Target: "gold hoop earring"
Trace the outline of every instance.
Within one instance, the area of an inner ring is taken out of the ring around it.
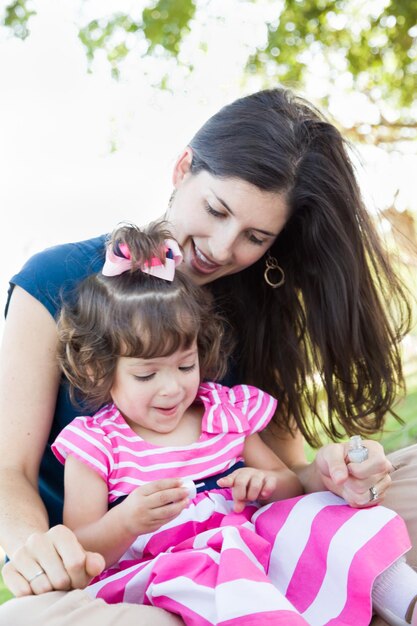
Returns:
[[[264,272],[264,280],[270,287],[275,288],[281,287],[285,282],[285,275],[284,270],[280,267],[276,258],[268,254],[265,261],[266,268]],[[280,279],[276,282],[272,282],[268,275],[269,272],[275,270],[279,271],[281,275]]]

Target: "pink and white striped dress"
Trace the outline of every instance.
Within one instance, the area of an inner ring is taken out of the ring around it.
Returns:
[[[404,522],[392,511],[381,506],[360,510],[351,508],[340,498],[328,492],[317,493],[278,502],[260,508],[256,503],[249,503],[241,514],[234,513],[231,492],[228,488],[200,492],[179,516],[153,533],[139,536],[118,562],[93,581],[86,590],[110,603],[129,602],[154,605],[180,615],[187,626],[262,626],[270,619],[275,626],[315,625],[348,626],[366,626],[371,620],[371,591],[374,579],[410,548],[410,543]],[[109,487],[109,504],[144,483],[166,477],[183,477],[198,480],[225,471],[241,460],[245,437],[264,428],[274,413],[276,402],[271,396],[253,387],[243,385],[229,388],[213,383],[202,383],[197,397],[205,406],[200,439],[191,445],[161,448],[143,440],[132,431],[114,405],[108,405],[93,416],[77,418],[63,430],[53,445],[54,454],[64,464],[67,454],[73,454],[98,472]]]

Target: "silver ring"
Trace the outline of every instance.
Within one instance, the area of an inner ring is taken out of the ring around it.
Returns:
[[[42,575],[46,573],[45,572],[43,569],[41,569],[35,573],[30,579],[27,579],[27,582],[30,584],[37,578]]]
[[[375,486],[374,486],[369,489],[370,495],[370,500],[368,501],[372,502],[378,499],[379,495],[377,490]]]

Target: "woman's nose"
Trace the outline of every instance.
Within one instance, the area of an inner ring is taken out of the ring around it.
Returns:
[[[211,238],[209,244],[209,252],[213,261],[220,264],[224,264],[231,261],[233,256],[236,243],[236,237],[234,233],[228,230],[221,231],[220,228]]]

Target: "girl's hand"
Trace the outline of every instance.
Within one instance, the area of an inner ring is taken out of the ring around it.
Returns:
[[[100,554],[85,551],[72,531],[63,525],[58,525],[43,533],[34,533],[27,539],[26,543],[22,546],[11,556],[11,560],[4,565],[2,572],[5,584],[16,597],[34,594],[36,595],[55,590],[66,590],[86,587],[93,577],[101,573],[105,565],[104,559]]]
[[[348,442],[330,444],[323,447],[318,451],[314,464],[321,480],[326,488],[345,499],[350,506],[357,508],[361,508],[373,505],[377,502],[382,502],[386,492],[391,482],[390,473],[393,467],[386,457],[383,448],[380,443],[372,440],[364,440],[363,444],[368,450],[368,459],[360,463],[350,463],[347,455],[349,446]],[[370,491],[371,487],[375,489],[378,495],[377,500],[372,500]]]
[[[134,535],[139,535],[153,532],[179,515],[182,510],[188,506],[189,501],[187,489],[182,486],[181,479],[175,479],[173,478],[154,481],[137,488],[119,505],[121,513],[124,507],[122,519],[128,532]]]
[[[246,502],[260,500],[264,501],[268,500],[279,487],[280,477],[280,472],[273,470],[263,470],[247,467],[236,470],[225,477],[218,480],[217,483],[221,488],[232,488],[232,492],[234,503],[234,511],[238,513],[244,509]]]

